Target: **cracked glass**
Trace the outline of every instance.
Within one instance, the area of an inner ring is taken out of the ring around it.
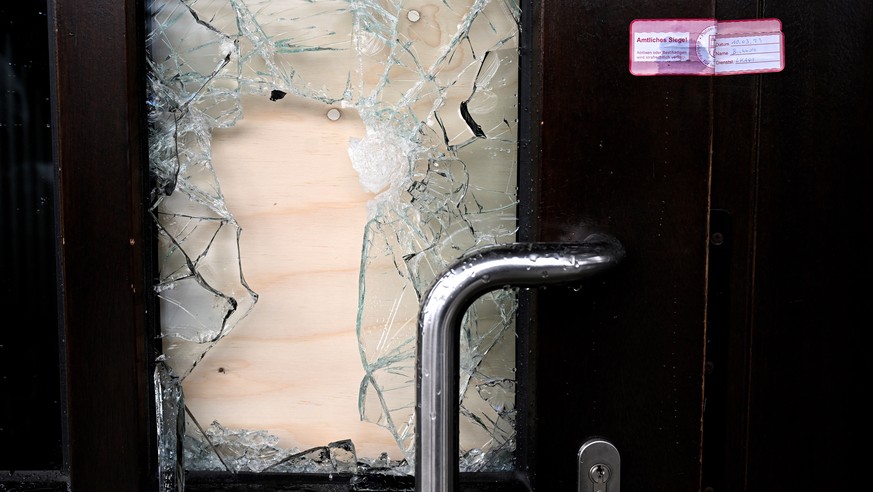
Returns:
[[[515,240],[520,7],[514,0],[151,0],[147,38],[150,169],[155,183],[149,209],[158,230],[160,276],[155,290],[159,303],[163,352],[155,373],[163,489],[181,489],[182,470],[411,474],[414,453],[415,349],[418,302],[434,278],[471,249]],[[515,435],[515,294],[508,290],[488,294],[470,307],[463,324],[461,355],[461,470],[468,471],[512,469]]]

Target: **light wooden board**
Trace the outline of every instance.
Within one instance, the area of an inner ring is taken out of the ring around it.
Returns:
[[[226,202],[242,227],[241,258],[247,282],[261,296],[253,312],[211,351],[185,382],[186,402],[204,426],[217,419],[225,427],[267,430],[281,439],[281,446],[305,448],[347,438],[354,440],[360,455],[374,457],[385,451],[393,458],[402,457],[389,431],[359,419],[356,394],[363,373],[355,330],[362,235],[366,221],[366,202],[374,196],[363,191],[347,153],[349,138],[362,138],[365,129],[354,111],[342,110],[342,118],[333,122],[325,116],[330,106],[289,96],[276,102],[254,96],[243,99],[244,118],[233,128],[213,132],[213,162]]]

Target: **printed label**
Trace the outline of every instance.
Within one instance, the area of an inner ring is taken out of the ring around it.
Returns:
[[[714,19],[658,19],[654,20],[634,20],[630,27],[630,72],[634,75],[644,76],[659,75],[728,75],[773,72],[781,71],[784,67],[784,39],[781,29],[781,22],[777,19],[764,19],[733,21],[718,21]]]
[[[768,34],[756,35],[752,34],[739,36],[717,36],[715,42],[716,65],[715,70],[716,74],[722,74],[747,72],[777,71],[782,69],[782,34]]]
[[[636,39],[634,45],[633,57],[634,61],[657,62],[682,61],[687,61],[690,59],[689,32],[642,32],[636,34]]]

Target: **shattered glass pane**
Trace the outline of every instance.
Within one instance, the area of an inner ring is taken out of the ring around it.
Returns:
[[[515,0],[154,0],[150,3],[149,47],[150,167],[156,183],[150,210],[159,230],[160,278],[155,288],[160,304],[165,365],[156,376],[158,407],[163,409],[162,434],[176,431],[173,423],[185,417],[184,462],[188,469],[340,473],[387,468],[409,473],[414,450],[415,348],[418,301],[435,277],[472,248],[513,241],[516,233],[516,176],[519,7]],[[210,351],[252,311],[259,297],[246,281],[240,240],[243,228],[224,197],[212,159],[214,133],[238,125],[252,96],[279,104],[290,100],[353,112],[363,125],[363,135],[348,140],[348,156],[364,190],[375,195],[369,202],[360,263],[357,337],[364,376],[359,389],[360,418],[386,428],[406,459],[358,456],[351,440],[306,449],[286,448],[267,430],[230,429],[215,421],[205,428],[183,401],[180,386]],[[486,295],[471,307],[463,323],[461,367],[461,467],[467,471],[512,469],[515,440],[515,294],[509,290]],[[161,461],[177,458],[178,443],[167,435]]]

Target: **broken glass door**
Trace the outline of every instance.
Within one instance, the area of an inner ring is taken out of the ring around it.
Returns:
[[[155,375],[162,474],[169,488],[178,478],[178,463],[190,470],[344,473],[363,468],[406,475],[414,452],[416,318],[420,298],[435,277],[470,250],[516,239],[519,39],[520,6],[513,0],[326,0],[154,0],[149,3],[147,44],[150,168],[155,181],[150,210],[159,231],[160,277],[155,289],[159,301],[163,355]],[[515,443],[515,294],[507,289],[485,296],[472,306],[463,325],[461,368],[461,469],[468,471],[511,470]]]

